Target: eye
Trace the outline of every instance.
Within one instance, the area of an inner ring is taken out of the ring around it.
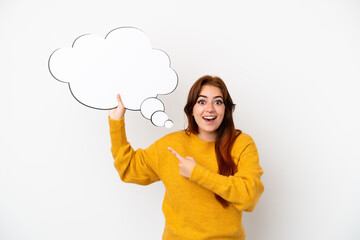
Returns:
[[[222,100],[216,100],[215,103],[216,105],[220,105],[224,103],[223,102]]]
[[[198,102],[197,103],[202,105],[205,104],[205,100],[198,100]]]

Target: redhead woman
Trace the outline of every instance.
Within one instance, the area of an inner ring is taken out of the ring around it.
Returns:
[[[160,180],[164,183],[166,190],[162,208],[165,218],[165,226],[162,240],[199,240],[203,239],[240,240],[245,239],[245,231],[242,225],[242,211],[252,212],[265,188],[260,180],[263,171],[259,164],[258,151],[252,138],[247,134],[235,129],[232,115],[235,107],[225,84],[220,78],[206,75],[196,81],[190,90],[184,110],[188,120],[188,126],[185,130],[176,132],[166,135],[145,149],[134,150],[126,138],[124,119],[125,109],[118,94],[118,107],[109,112],[109,121],[112,146],[111,150],[114,158],[114,165],[119,174],[122,181],[143,185],[147,185]]]

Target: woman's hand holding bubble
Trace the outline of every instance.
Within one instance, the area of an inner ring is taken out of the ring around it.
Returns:
[[[172,148],[168,147],[168,150],[179,160],[179,164],[180,174],[181,175],[187,178],[190,178],[192,172],[196,164],[197,164],[194,158],[186,156],[188,157],[185,158],[183,157],[178,153],[174,150]]]
[[[117,100],[118,104],[117,108],[116,108],[109,110],[109,115],[111,119],[116,120],[120,120],[124,115],[126,111],[126,109],[123,104],[121,99],[120,94],[117,94]]]

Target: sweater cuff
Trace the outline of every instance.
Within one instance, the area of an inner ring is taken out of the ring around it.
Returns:
[[[189,179],[190,181],[195,183],[219,195],[221,194],[221,189],[224,184],[226,185],[226,183],[227,177],[218,174],[198,164],[194,166],[194,168]]]
[[[200,165],[198,164],[196,164],[190,176],[189,180],[196,183],[200,183],[199,182],[201,179],[203,175],[207,170],[208,169],[206,169]]]
[[[124,117],[120,118],[122,119],[117,120],[111,119],[109,115],[108,118],[108,120],[110,128],[111,129],[118,130],[122,128],[122,126],[123,128],[125,124]]]
[[[110,133],[112,144],[116,144],[120,145],[127,144],[127,139],[125,129],[125,122],[124,117],[118,120],[114,120],[109,117],[108,118],[110,129]]]

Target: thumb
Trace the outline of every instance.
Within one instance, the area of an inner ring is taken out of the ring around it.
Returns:
[[[120,94],[117,94],[117,98],[118,106],[122,106],[123,108],[124,105],[121,98]]]

